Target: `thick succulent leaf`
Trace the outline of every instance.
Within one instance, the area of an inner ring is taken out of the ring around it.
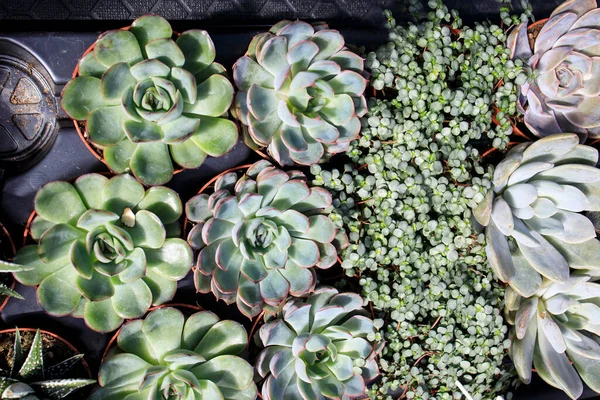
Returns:
[[[221,75],[213,75],[197,86],[198,99],[193,103],[186,103],[184,106],[184,113],[202,116],[218,117],[224,114],[229,108],[233,100],[233,88],[228,79]]]
[[[145,372],[151,365],[136,355],[128,353],[115,355],[102,362],[98,378],[100,385],[106,388],[115,388],[133,385],[138,388],[141,383]]]
[[[30,234],[32,239],[38,241],[44,233],[55,225],[55,223],[48,221],[44,219],[38,215],[32,220],[30,227]]]
[[[87,125],[90,140],[99,147],[112,146],[116,145],[125,138],[125,133],[123,125],[127,118],[120,105],[119,106],[101,107],[94,110],[89,114]]]
[[[163,224],[169,224],[177,221],[180,217],[182,213],[182,204],[178,194],[172,189],[164,187],[152,187],[147,190],[142,200],[138,203],[137,208],[140,210],[146,210],[157,216]]]
[[[259,332],[259,336],[263,346],[267,348],[270,346],[278,346],[291,347],[297,334],[282,320],[276,320],[261,326]]]
[[[517,247],[511,256],[515,267],[515,275],[507,281],[515,291],[524,297],[532,297],[542,286],[542,277],[536,270],[531,267],[529,263],[521,253]]]
[[[199,366],[192,368],[191,372],[196,376],[212,381],[221,389],[223,388],[239,390],[244,390],[253,384],[253,369],[246,361],[239,357],[232,355],[220,355]]]
[[[122,318],[127,319],[141,317],[150,307],[152,303],[152,292],[143,280],[139,279],[133,282],[125,284],[115,285],[115,292],[112,301],[115,312]]]
[[[302,296],[308,294],[314,289],[316,282],[316,274],[312,269],[299,267],[295,262],[288,261],[285,268],[279,271],[289,283],[290,287],[290,294],[294,296]]]
[[[286,38],[282,36],[276,36],[267,40],[262,48],[261,53],[257,57],[261,66],[274,76],[276,76],[289,66],[286,57],[288,47]]]
[[[130,30],[136,37],[142,48],[144,48],[149,41],[160,38],[171,38],[173,32],[168,22],[163,18],[157,15],[144,15],[133,21]]]
[[[600,169],[588,165],[574,164],[566,164],[557,166],[549,170],[537,174],[535,179],[547,179],[559,183],[571,184],[574,183],[594,183],[600,181]]]
[[[193,263],[193,257],[191,249],[186,242],[178,238],[167,238],[161,248],[153,249],[147,249],[145,250],[148,267],[168,279],[177,281],[184,278],[190,270]]]
[[[61,104],[66,113],[72,118],[78,120],[86,120],[91,111],[109,104],[101,95],[101,80],[91,76],[80,76],[70,81],[65,87],[62,93]]]
[[[319,250],[315,242],[311,240],[307,240],[295,238],[293,238],[292,243],[288,251],[289,256],[297,265],[301,267],[308,268],[314,266],[319,260]]]
[[[172,308],[163,308],[150,312],[144,320],[142,327],[142,332],[159,360],[162,360],[166,354],[181,347],[181,337],[183,330],[185,319],[183,315],[179,310]]]
[[[80,292],[82,296],[92,301],[99,301],[104,300],[113,296],[115,292],[114,286],[110,277],[95,271],[93,271],[89,280],[82,276],[78,276],[75,280],[75,284]]]
[[[118,347],[125,352],[134,354],[151,364],[157,364],[158,360],[154,351],[154,350],[150,344],[146,339],[144,333],[142,332],[143,320],[138,319],[125,324],[121,329],[117,338]]]
[[[559,251],[555,248],[541,235],[534,231],[530,234],[541,244],[536,247],[530,247],[524,246],[517,242],[519,248],[525,258],[534,269],[542,275],[551,280],[561,282],[566,280],[569,275],[569,267],[566,260]]]
[[[142,182],[147,185],[161,185],[169,181],[172,177],[174,172],[170,154],[167,145],[159,142],[150,142],[148,143],[138,143],[137,147],[131,157],[130,165],[132,173]]]
[[[571,268],[580,269],[586,269],[595,268],[596,264],[596,260],[598,260],[600,256],[600,242],[596,239],[592,239],[583,243],[573,244],[569,244],[560,240],[560,239],[552,237],[547,237],[548,241],[562,254]]]
[[[86,386],[96,383],[96,380],[86,379],[54,379],[50,380],[47,380],[40,382],[31,383],[31,386],[48,398],[52,399],[55,398],[64,398],[79,389]]]
[[[233,67],[233,76],[235,83],[239,90],[246,92],[249,90],[252,84],[256,84],[268,88],[273,88],[273,76],[253,59],[248,56],[243,56],[237,60]]]
[[[600,391],[600,361],[596,359],[589,358],[584,355],[578,354],[572,351],[568,351],[569,358],[570,358],[582,379],[592,390],[596,392]]]
[[[208,195],[204,194],[200,194],[191,198],[185,205],[186,213],[187,218],[191,221],[196,222],[203,222],[212,217],[212,213],[208,206]]]
[[[120,175],[112,178],[104,185],[102,192],[102,197],[104,204],[103,209],[110,211],[118,215],[122,215],[125,208],[129,208],[133,210],[139,202],[143,199],[145,191],[142,185],[129,175]]]
[[[153,297],[153,301],[152,305],[155,306],[163,304],[171,300],[176,292],[177,286],[177,282],[171,279],[169,279],[154,271],[154,269],[147,269],[146,275],[142,278],[152,292]]]
[[[270,272],[265,279],[260,282],[260,292],[263,299],[266,303],[275,306],[277,306],[286,299],[290,289],[290,283],[276,270]]]
[[[131,169],[129,165],[132,156],[138,145],[126,140],[124,140],[114,146],[104,149],[104,158],[109,168],[116,173],[122,173],[127,172]]]
[[[575,399],[579,397],[584,389],[581,381],[575,370],[570,364],[566,354],[563,354],[555,352],[545,335],[538,335],[538,341],[541,357],[550,375],[553,379],[571,398]]]
[[[84,318],[87,326],[96,331],[104,333],[110,332],[118,328],[123,323],[123,319],[118,316],[114,310],[111,299],[106,299],[106,300],[95,302],[90,302],[86,303],[84,313]]]
[[[98,78],[101,78],[104,73],[108,68],[98,62],[95,56],[94,52],[90,52],[81,58],[78,64],[79,68],[79,76],[90,76]]]
[[[211,327],[219,321],[219,318],[213,313],[206,311],[202,311],[194,314],[187,318],[184,327],[182,338],[182,348],[189,350],[194,350],[200,341],[205,335]]]
[[[237,355],[241,353],[248,343],[248,339],[246,331],[241,324],[234,321],[226,320],[219,322],[212,326],[200,341],[194,350],[194,352],[198,353],[208,360],[214,359],[216,357],[226,355]]]
[[[51,263],[59,260],[69,255],[71,246],[74,241],[84,238],[84,231],[66,224],[60,223],[51,228],[41,237],[38,248],[38,253],[41,260],[47,263]]]
[[[189,30],[183,33],[177,38],[176,43],[182,51],[185,57],[185,61],[184,68],[194,74],[195,74],[207,68],[214,61],[216,52],[214,45],[208,33],[203,30],[193,29],[195,30]]]
[[[172,39],[168,38],[158,38],[153,40],[152,40],[145,45],[145,50],[149,58],[156,59],[168,66],[172,68],[175,67],[180,67],[184,65],[185,57],[182,51]]]
[[[583,243],[596,238],[596,232],[593,224],[586,216],[576,213],[565,211],[560,211],[553,216],[562,223],[564,230],[556,236],[566,243],[575,244]]]
[[[102,77],[101,86],[101,92],[108,104],[120,105],[122,96],[126,89],[136,84],[136,80],[130,72],[129,64],[122,62],[113,65],[106,71]]]
[[[94,49],[94,53],[97,60],[103,65],[108,67],[121,62],[125,62],[131,65],[142,60],[143,58],[139,44],[134,34],[131,32],[123,30],[115,30],[104,33],[96,43]]]
[[[486,253],[489,263],[497,277],[504,282],[510,281],[515,275],[515,266],[512,259],[507,239],[492,223],[486,228]]]
[[[75,224],[77,220],[86,210],[86,208],[76,189],[70,183],[58,181],[56,182],[51,182],[43,186],[36,194],[34,203],[37,214],[46,220],[59,224],[64,223]]]
[[[203,151],[209,155],[215,157],[219,157],[229,152],[237,142],[238,136],[238,131],[237,126],[233,121],[223,118],[214,118],[202,116],[200,126],[191,137],[191,140]]]
[[[24,265],[31,269],[14,273],[15,278],[20,282],[26,285],[39,285],[42,280],[53,273],[68,266],[69,262],[67,258],[60,259],[50,263],[44,263],[39,257],[37,250],[37,245],[30,245],[22,248],[18,251],[13,262],[20,265]]]

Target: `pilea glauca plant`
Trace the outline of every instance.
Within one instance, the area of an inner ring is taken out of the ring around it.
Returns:
[[[188,241],[193,248],[200,251],[195,269],[195,282],[197,290],[204,293],[213,292],[217,298],[229,304],[236,303],[241,312],[251,319],[263,310],[271,313],[276,312],[289,295],[300,296],[310,293],[316,285],[315,268],[326,269],[335,264],[337,251],[333,243],[338,231],[328,217],[327,208],[331,206],[331,195],[323,188],[310,188],[307,184],[305,175],[298,171],[284,172],[264,160],[251,165],[241,178],[234,172],[223,174],[215,181],[213,194],[200,194],[190,199],[186,205],[186,213],[189,220],[196,223],[188,235]],[[348,240],[342,234],[335,242],[339,247]]]
[[[145,314],[151,306],[165,303],[173,297],[179,280],[186,276],[192,265],[192,252],[186,242],[178,238],[180,231],[178,221],[182,213],[182,205],[178,195],[173,190],[163,187],[153,187],[147,190],[131,175],[118,175],[109,179],[99,174],[86,174],[71,183],[60,181],[48,183],[40,189],[35,198],[35,211],[37,215],[31,224],[31,237],[38,243],[21,248],[14,261],[32,268],[33,270],[15,273],[16,279],[25,285],[37,285],[37,297],[40,304],[51,315],[60,316],[71,315],[83,318],[90,328],[103,332],[109,332],[119,327],[125,319],[136,318]]]
[[[217,157],[229,152],[237,141],[238,134],[236,124],[225,118],[233,98],[233,86],[225,76],[225,68],[215,62],[215,47],[208,33],[202,30],[189,30],[180,34],[173,40],[173,32],[168,22],[159,16],[148,15],[136,19],[128,30],[117,30],[106,32],[98,39],[93,48],[79,63],[79,75],[67,84],[62,95],[62,105],[68,115],[75,120],[84,121],[88,140],[103,153],[104,161],[116,174],[130,171],[145,185],[159,185],[168,182],[174,173],[173,161],[183,168],[198,168],[208,155]]]
[[[23,349],[20,332],[16,328],[14,347],[10,371],[0,371],[0,398],[5,399],[42,400],[50,399],[55,400],[63,399],[80,388],[96,383],[96,380],[69,378],[69,373],[79,362],[83,358],[83,354],[77,354],[55,365],[50,366],[46,365],[41,333],[38,329],[27,353]]]
[[[245,349],[248,340],[246,331],[239,323],[227,320],[220,321],[216,314],[202,310],[186,318],[178,309],[168,307],[152,311],[145,318],[132,321],[123,326],[117,337],[116,347],[112,348],[100,367],[99,382],[101,387],[91,395],[90,400],[123,400],[144,399],[167,400],[183,399],[192,400],[254,400],[257,395],[257,389],[253,379],[253,368],[239,354]]]

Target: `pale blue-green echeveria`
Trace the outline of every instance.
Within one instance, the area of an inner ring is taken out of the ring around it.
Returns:
[[[556,134],[540,139],[535,142],[519,144],[510,150],[503,161],[497,165],[493,179],[493,189],[474,212],[475,218],[486,227],[487,254],[490,265],[499,279],[510,284],[515,291],[525,297],[530,297],[542,287],[542,277],[559,283],[567,280],[569,276],[569,267],[580,270],[595,269],[600,258],[600,245],[592,222],[581,211],[600,211],[600,170],[594,166],[598,163],[598,151],[591,147],[578,144],[579,140],[576,134]]]
[[[530,383],[533,366],[541,378],[551,385],[564,391],[573,399],[579,398],[583,390],[581,379],[593,390],[600,393],[600,329],[600,284],[590,281],[590,275],[575,275],[560,283],[544,280],[543,286],[531,298],[524,298],[507,286],[505,298],[505,314],[507,322],[512,325],[510,354],[520,377],[525,383]]]
[[[262,326],[258,334],[260,343],[264,348],[257,358],[256,368],[261,377],[265,378],[262,388],[262,396],[264,400],[285,400],[289,399],[310,400],[340,399],[345,400],[366,397],[366,384],[380,375],[376,359],[377,349],[368,339],[375,334],[373,322],[362,309],[363,299],[356,293],[339,293],[336,289],[329,287],[320,287],[306,299],[289,299],[275,319]]]
[[[24,350],[19,330],[16,328],[14,346],[9,371],[0,371],[0,398],[5,399],[42,400],[50,399],[55,400],[63,399],[79,389],[97,382],[90,379],[69,378],[69,374],[82,358],[84,354],[78,354],[64,360],[52,366],[47,365],[48,361],[43,346],[41,332],[37,330],[26,354]]]
[[[40,305],[50,314],[56,316],[72,315],[83,318],[88,326],[97,331],[108,332],[118,328],[124,320],[143,316],[152,305],[158,305],[170,300],[176,291],[177,282],[188,274],[193,263],[192,252],[186,242],[178,238],[180,232],[179,219],[182,213],[182,205],[178,195],[172,189],[156,186],[147,190],[131,175],[118,175],[109,179],[99,174],[89,174],[79,177],[73,184],[60,181],[48,183],[40,189],[35,198],[35,211],[37,215],[31,225],[31,236],[38,243],[19,249],[14,261],[34,269],[15,273],[16,279],[26,285],[38,285],[37,296]]]
[[[139,400],[143,399],[164,400],[254,400],[258,394],[253,378],[253,368],[242,358],[238,356],[246,347],[248,339],[246,331],[239,323],[228,320],[221,321],[212,312],[202,311],[186,317],[175,308],[161,308],[150,313],[143,319],[134,320],[125,324],[118,334],[116,346],[112,349],[100,367],[99,382],[101,387],[91,395],[90,400]]]
[[[195,282],[197,290],[203,293],[213,292],[216,297],[230,304],[235,302],[242,313],[251,319],[263,310],[274,314],[289,296],[301,296],[310,293],[316,285],[315,268],[327,269],[336,263],[337,250],[333,243],[338,232],[328,215],[332,200],[330,192],[321,188],[309,188],[304,174],[299,171],[284,172],[263,160],[251,165],[240,179],[235,172],[222,175],[215,182],[213,195],[201,194],[194,197],[186,204],[186,215],[189,220],[197,223],[189,233],[188,240],[193,249],[200,250],[195,270]]]
[[[519,103],[523,107],[527,104],[524,122],[535,135],[542,136],[564,132],[573,132],[578,134],[583,142],[587,137],[600,138],[600,11],[595,0],[568,0],[557,7],[538,34],[532,52],[528,36],[527,23],[522,23],[513,29],[508,40],[508,45],[512,51],[512,57],[524,59],[533,70],[533,79],[520,86]]]
[[[172,39],[173,32],[168,22],[161,17],[148,15],[136,19],[128,30],[108,31],[99,37],[92,51],[79,61],[79,75],[67,84],[62,95],[62,107],[71,118],[86,122],[87,138],[102,151],[107,165],[116,173],[131,172],[146,185],[159,185],[168,182],[174,173],[173,161],[183,168],[198,168],[208,155],[218,157],[230,151],[236,142],[238,135],[236,124],[225,118],[233,99],[233,86],[225,76],[225,67],[215,62],[215,47],[208,33],[202,30],[189,30]]]
[[[348,150],[350,142],[358,137],[361,125],[359,120],[368,110],[363,94],[367,81],[363,76],[363,59],[346,48],[342,35],[325,24],[311,25],[301,21],[280,21],[269,30],[254,37],[245,56],[239,59],[233,67],[234,80],[239,90],[235,99],[234,115],[241,121],[245,140],[248,145],[256,149],[266,147],[271,156],[281,165],[310,165],[327,160],[334,154]]]

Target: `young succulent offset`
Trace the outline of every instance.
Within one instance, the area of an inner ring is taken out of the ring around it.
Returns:
[[[0,260],[0,273],[11,273],[18,272],[27,271],[32,269],[32,267],[28,267],[21,265],[12,263],[5,261]],[[24,298],[21,295],[0,281],[0,296],[7,296],[22,299]]]
[[[512,339],[510,354],[520,377],[525,383],[530,383],[533,366],[542,379],[551,385],[564,391],[574,400],[582,394],[583,386],[578,373],[586,384],[593,390],[600,394],[600,284],[591,281],[590,276],[578,275],[571,277],[564,282],[558,283],[545,280],[542,288],[529,298],[522,297],[508,287],[506,292],[505,307],[506,320],[514,326],[511,333]]]
[[[253,379],[253,368],[243,359],[238,356],[246,347],[248,338],[245,329],[237,322],[226,320],[222,321],[213,313],[204,311],[198,312],[186,318],[181,312],[173,308],[163,308],[151,312],[142,320],[135,320],[124,325],[118,335],[116,345],[101,364],[99,376],[100,388],[90,396],[90,400],[153,399],[160,400],[193,399],[254,400],[257,395],[257,389]]]
[[[16,279],[26,285],[38,285],[37,296],[40,305],[49,313],[56,316],[71,315],[84,318],[87,325],[96,331],[109,332],[119,327],[125,319],[136,318],[145,314],[151,306],[165,303],[173,297],[179,280],[186,276],[193,263],[191,250],[185,241],[178,238],[180,232],[179,219],[182,213],[182,205],[178,196],[173,190],[163,187],[153,187],[147,190],[131,175],[118,175],[109,179],[99,174],[87,174],[78,178],[73,184],[61,181],[48,183],[40,189],[35,199],[36,216],[31,225],[31,236],[38,244],[26,246],[17,253],[14,261],[34,269],[15,273]]]
[[[542,276],[558,283],[565,282],[569,276],[569,267],[582,270],[593,269],[600,256],[600,245],[592,222],[579,212],[600,210],[600,170],[595,167],[598,161],[598,151],[591,147],[578,144],[579,140],[576,134],[555,134],[531,143],[523,143],[514,147],[496,167],[493,180],[493,188],[474,212],[475,218],[486,227],[487,254],[490,265],[499,279],[510,284],[515,291],[525,297],[530,297],[542,287]]]
[[[259,341],[264,348],[257,358],[256,368],[261,377],[266,378],[262,387],[262,396],[264,400],[277,400],[292,399],[313,400],[326,398],[346,400],[365,397],[366,392],[366,383],[377,377],[379,372],[376,360],[377,350],[369,341],[369,336],[374,336],[375,330],[371,319],[363,315],[362,298],[356,293],[339,293],[335,288],[321,287],[306,299],[289,299],[274,320],[263,325],[259,332]]]
[[[331,267],[336,261],[336,249],[332,243],[337,232],[326,210],[331,204],[331,194],[322,188],[308,188],[304,174],[298,171],[285,172],[274,167],[268,161],[259,161],[251,166],[241,178],[234,172],[222,175],[216,180],[213,195],[201,194],[191,199],[186,205],[187,219],[197,223],[189,233],[188,240],[193,249],[200,250],[195,271],[195,282],[197,290],[204,293],[213,292],[217,298],[230,304],[235,302],[242,313],[251,319],[263,310],[275,313],[289,295],[302,296],[312,291],[316,283],[314,267],[324,269]]]
[[[531,131],[540,137],[563,132],[576,132],[583,142],[589,137],[596,138],[600,137],[600,61],[600,39],[596,33],[600,24],[600,11],[595,0],[567,0],[554,11],[537,36],[533,50],[531,49],[528,36],[527,23],[522,23],[513,29],[508,40],[508,45],[511,49],[513,58],[525,59],[533,71],[533,80],[520,85],[520,103],[523,108],[527,104],[524,121]]]
[[[84,56],[79,63],[79,75],[66,85],[62,95],[62,106],[71,118],[85,122],[89,140],[102,151],[107,164],[116,174],[130,171],[145,185],[159,185],[170,181],[174,171],[173,162],[184,168],[196,168],[202,164],[207,156],[221,156],[231,150],[237,141],[238,133],[235,123],[225,118],[233,98],[233,86],[225,76],[225,68],[215,61],[215,47],[208,33],[202,30],[188,30],[172,40],[173,32],[168,22],[161,17],[149,15],[136,19],[129,30],[117,30],[106,32],[96,42],[93,51]]]
[[[311,165],[326,160],[334,154],[346,151],[350,142],[358,137],[361,125],[359,119],[367,110],[364,92],[367,80],[363,76],[363,59],[346,48],[341,34],[324,24],[311,25],[301,21],[280,21],[269,30],[254,37],[245,56],[239,59],[233,67],[234,80],[239,90],[235,99],[234,115],[242,122],[245,142],[255,149],[266,147],[273,158],[281,165]]]
[[[42,400],[49,399],[57,400],[65,398],[78,389],[96,383],[93,379],[70,379],[67,375],[78,362],[83,358],[83,354],[78,354],[52,366],[44,365],[48,362],[44,358],[45,354],[42,342],[42,337],[38,329],[27,354],[23,351],[19,329],[16,329],[12,364],[9,371],[0,371],[0,398],[5,399]]]

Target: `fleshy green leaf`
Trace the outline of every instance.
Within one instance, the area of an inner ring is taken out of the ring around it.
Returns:
[[[80,76],[70,81],[65,87],[62,93],[61,105],[67,114],[72,118],[78,120],[86,120],[91,111],[107,104],[101,94],[101,80],[91,76]]]
[[[105,33],[96,43],[94,49],[94,53],[97,60],[104,66],[109,67],[120,62],[124,62],[132,65],[142,60],[143,58],[140,47],[136,38],[132,32],[121,30],[114,30]]]
[[[161,185],[167,182],[172,178],[174,170],[168,148],[166,144],[158,142],[152,142],[148,143],[139,143],[136,149],[133,153],[130,162],[131,170],[136,177],[142,182],[147,185]]]
[[[191,140],[203,151],[209,155],[215,157],[219,157],[229,152],[237,142],[238,136],[238,130],[237,126],[233,121],[223,118],[218,118],[202,117],[200,125],[196,132],[191,136]]]
[[[70,183],[58,181],[56,182],[51,182],[43,186],[37,193],[35,199],[35,211],[44,219],[58,224],[63,223],[74,224],[77,220],[86,210],[86,208],[76,189]]]

